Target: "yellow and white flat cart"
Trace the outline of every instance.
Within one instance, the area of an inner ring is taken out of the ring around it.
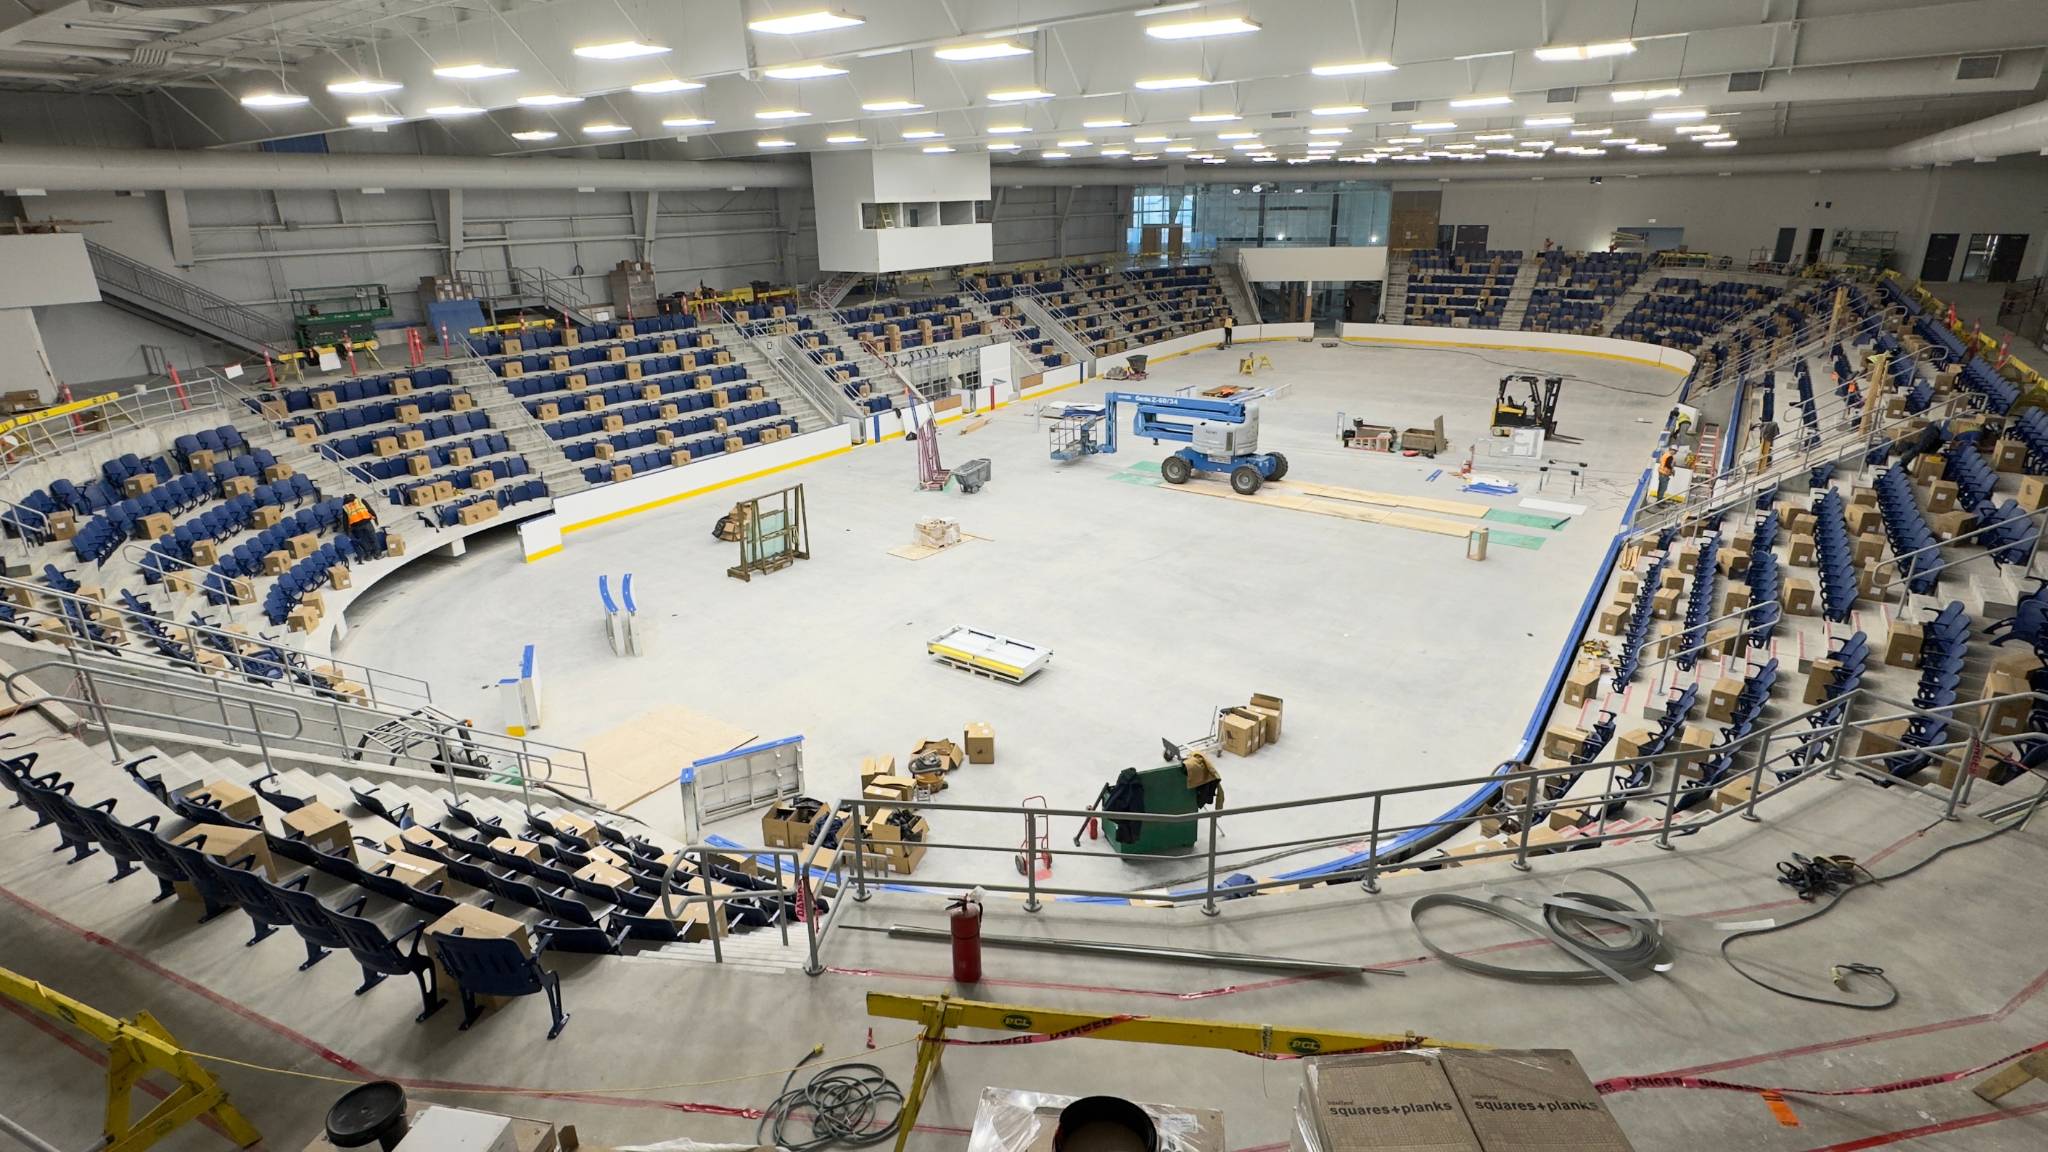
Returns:
[[[1053,655],[1053,650],[1003,636],[956,625],[928,642],[927,650],[936,659],[957,668],[1013,683],[1022,683],[1044,668]]]

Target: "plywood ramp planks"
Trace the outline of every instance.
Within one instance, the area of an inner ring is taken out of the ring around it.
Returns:
[[[606,807],[619,810],[664,787],[675,788],[679,770],[698,759],[743,746],[754,739],[754,734],[684,707],[669,707],[647,712],[605,732],[583,745],[589,762],[593,799]]]
[[[1443,499],[1417,495],[1407,495],[1356,489],[1295,480],[1276,482],[1279,490],[1332,499],[1478,519],[1487,515],[1488,506],[1469,501]]]
[[[1266,486],[1253,496],[1239,496],[1224,483],[1197,481],[1182,485],[1162,484],[1161,489],[1201,495],[1370,523],[1379,523],[1401,528],[1464,539],[1474,531],[1474,526],[1466,521],[1451,520],[1388,508],[1313,498],[1284,491],[1281,486]]]

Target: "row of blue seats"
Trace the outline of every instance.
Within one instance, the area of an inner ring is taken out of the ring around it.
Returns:
[[[2048,579],[2032,577],[2036,585],[2019,600],[2013,615],[1994,622],[1983,630],[1983,635],[1995,637],[1991,646],[1998,647],[2015,640],[2028,644],[2048,666]]]
[[[800,315],[762,320],[753,320],[735,325],[741,335],[750,338],[757,338],[779,334],[792,325],[799,331],[813,330],[815,326],[812,316]]]
[[[914,328],[898,333],[897,342],[903,348],[923,347],[927,343],[921,331]],[[850,326],[848,330],[856,339],[865,336],[883,340],[887,339],[880,325]],[[936,345],[954,339],[949,326],[937,326],[932,331],[931,344]],[[965,329],[967,336],[979,333],[978,323],[970,322]]]
[[[1722,725],[1718,739],[1710,748],[1710,754],[1696,761],[1696,778],[1682,786],[1673,801],[1673,812],[1684,812],[1706,802],[1716,790],[1734,778],[1738,771],[1737,759],[1741,749],[1740,742],[1752,732],[1778,678],[1779,664],[1773,657],[1762,665],[1750,667],[1736,696],[1729,721]]]
[[[682,353],[654,358],[640,362],[642,373],[640,380],[629,380],[626,364],[614,362],[599,363],[575,372],[546,373],[504,380],[504,388],[517,398],[560,401],[565,398],[551,393],[577,394],[570,389],[568,376],[581,375],[591,390],[615,386],[626,389],[620,396],[638,395],[640,387],[654,385],[665,389],[693,387],[697,376],[707,376],[715,383],[726,383],[746,377],[745,366],[740,364],[700,364],[685,369]]]
[[[507,365],[517,363],[523,375],[554,370],[553,363],[558,357],[567,361],[571,368],[606,363],[619,363],[612,358],[612,351],[623,349],[625,359],[638,359],[663,353],[663,343],[672,343],[677,351],[668,354],[679,356],[692,349],[699,353],[719,348],[716,337],[708,332],[689,334],[639,335],[604,345],[549,349],[539,353],[525,352],[510,354],[493,360],[493,369],[501,378],[514,379],[506,370]]]
[[[1952,722],[1943,710],[1957,705],[1971,622],[1960,601],[1945,606],[1935,617],[1923,623],[1919,683],[1913,701],[1915,708],[1942,713],[1936,716],[1916,715],[1909,718],[1906,733],[1898,739],[1902,749],[1922,749],[1888,757],[1882,761],[1887,771],[1902,778],[1911,778],[1934,762],[1934,754],[1923,749],[1946,742]]]
[[[406,372],[354,377],[328,383],[279,389],[274,393],[263,393],[262,399],[282,399],[288,413],[317,409],[316,396],[322,393],[332,393],[339,404],[347,405],[365,400],[395,395],[395,381],[403,375],[415,389],[422,390],[445,387],[452,383],[452,372],[446,367],[420,367]]]
[[[796,429],[796,419],[779,415],[779,407],[775,401],[761,401],[754,404],[777,407],[775,412],[758,414],[755,418],[760,423],[742,424],[729,421],[726,431],[711,431],[710,416],[701,416],[671,423],[661,428],[643,426],[614,433],[606,437],[562,446],[563,456],[572,461],[597,460],[599,444],[610,445],[615,454],[660,447],[656,455],[687,451],[693,459],[724,452],[726,439],[737,436],[744,444],[758,443],[763,428],[787,428],[793,435]],[[692,439],[676,439],[667,445],[660,445],[657,432],[665,429],[678,437],[689,435]],[[604,472],[608,461],[602,461],[595,471]]]
[[[683,392],[659,400],[625,404],[595,412],[584,412],[542,425],[549,439],[560,441],[590,435],[603,430],[605,419],[616,417],[627,426],[676,417],[663,417],[662,409],[673,406],[678,413],[705,412],[702,428],[692,427],[692,431],[710,430],[714,416],[724,414],[733,409],[772,401],[746,401],[746,388],[733,388],[702,392]],[[737,423],[749,416],[727,415],[729,422]],[[715,406],[719,396],[728,401],[725,409]]]
[[[475,494],[459,500],[435,506],[434,513],[440,527],[451,527],[460,523],[461,509],[488,499],[494,500],[500,509],[533,500],[546,498],[550,493],[545,481],[535,477],[522,482],[501,487],[492,492]]]
[[[1641,582],[1631,605],[1612,676],[1613,690],[1619,692],[1625,690],[1639,668],[1643,649],[1652,630],[1654,598],[1661,585],[1662,572],[1668,561],[1668,553],[1660,550],[1648,571],[1642,573]]]
[[[1502,319],[1498,313],[1490,314],[1459,312],[1437,309],[1422,310],[1411,310],[1408,314],[1408,322],[1434,326],[1449,327],[1454,326],[1457,319],[1466,319],[1469,327],[1487,329],[1499,328]]]
[[[2040,475],[2048,472],[2048,412],[2038,408],[2028,408],[2010,423],[2010,427],[2013,434],[2026,446],[2027,454],[2025,470],[2029,475]]]
[[[287,540],[302,534],[318,535],[329,529],[337,529],[343,524],[342,501],[337,499],[313,505],[265,529],[221,556],[207,572],[202,590],[210,604],[225,604],[239,599],[233,593],[234,586],[261,576],[264,558],[273,553],[287,550]],[[345,545],[353,555],[353,543],[344,535],[339,538]]]
[[[657,403],[674,403],[683,408],[708,405],[712,391],[724,391],[735,397],[743,397],[749,382],[743,365],[729,365],[703,371],[661,376],[649,376],[638,380],[571,392],[545,394],[525,402],[525,408],[537,419],[543,419],[541,409],[544,404],[555,404],[559,412],[587,412],[588,398],[597,398],[607,408],[644,398],[646,388],[655,388],[664,398]],[[700,389],[696,383],[700,377],[710,378],[713,388]]]
[[[1696,705],[1700,691],[1698,682],[1669,690],[1662,715],[1653,718],[1656,726],[1637,752],[1638,757],[1662,756],[1685,731],[1688,717]],[[1629,767],[1620,777],[1618,784],[1629,789],[1643,789],[1651,783],[1654,763],[1644,762]]]
[[[1843,622],[1847,620],[1859,594],[1859,587],[1846,520],[1846,503],[1836,488],[1827,487],[1814,497],[1811,507],[1815,520],[1816,559],[1824,617],[1830,621]]]
[[[210,452],[216,457],[241,453],[248,450],[246,438],[233,425],[222,425],[215,428],[177,436],[173,442],[173,452],[180,468],[191,471],[193,454],[201,451]],[[108,480],[120,483],[110,475]],[[160,473],[159,480],[167,478]]]
[[[622,465],[630,467],[637,473],[673,466],[673,454],[678,451],[686,451],[692,460],[724,453],[726,440],[735,436],[749,446],[759,443],[763,428],[781,428],[794,435],[798,423],[792,418],[782,417],[688,441],[679,440],[651,451],[625,456],[616,455],[583,470],[584,476],[593,484],[610,482],[613,477],[612,469]],[[614,436],[613,440],[627,439],[629,443],[620,447],[627,451],[649,447],[653,442],[651,434],[645,439],[635,436]],[[588,455],[571,455],[571,459],[594,459],[594,450]]]
[[[431,472],[451,465],[455,450],[467,448],[475,459],[504,453],[510,450],[509,441],[503,433],[489,432],[463,441],[439,442],[399,456],[365,458],[345,466],[350,474],[367,483],[412,475],[408,461],[413,458],[424,457]]]
[[[959,311],[963,307],[959,295],[949,295],[856,306],[839,309],[834,315],[840,324],[850,325],[871,321],[902,324],[909,320],[908,327],[915,328],[917,319],[930,316],[935,313]]]
[[[1511,273],[1471,272],[1457,272],[1428,269],[1418,269],[1412,273],[1409,282],[1411,290],[1420,285],[1439,287],[1507,288],[1512,286],[1515,276]]]
[[[650,334],[679,333],[697,326],[697,320],[692,314],[679,312],[629,320],[579,326],[575,329],[579,346],[599,344],[617,339],[621,324],[631,324],[636,338]],[[564,330],[557,328],[523,330],[514,334],[524,348],[559,348],[566,344]],[[499,352],[505,338],[503,334],[471,335],[466,341],[477,355],[491,356]]]
[[[1706,643],[1706,626],[1714,616],[1718,556],[1721,543],[1717,523],[1701,537],[1696,568],[1687,599],[1680,649],[1673,661],[1681,671],[1689,671],[1695,666]]]
[[[74,550],[82,559],[105,546],[96,540],[102,530],[112,534],[115,544],[140,535],[142,518],[152,515],[180,515],[212,499],[218,487],[210,474],[187,473],[173,477],[168,483],[136,497],[122,500],[82,526],[72,541]]]
[[[422,413],[446,412],[454,409],[457,395],[468,395],[454,389],[439,389],[412,393],[390,399],[373,401],[355,406],[320,411],[310,416],[280,423],[280,427],[287,430],[302,424],[311,423],[322,436],[355,429],[382,425],[396,420],[399,407],[412,406]]]
[[[1929,595],[1934,592],[1942,562],[1935,536],[1918,502],[1909,477],[1901,466],[1895,464],[1878,476],[1874,485],[1879,497],[1879,507],[1893,555],[1898,558],[1901,574],[1908,578],[1908,587],[1914,594]]]
[[[325,542],[311,554],[297,561],[277,578],[265,592],[262,607],[266,619],[273,625],[285,625],[291,609],[302,603],[308,595],[328,585],[332,580],[332,570],[345,561],[340,541],[348,542],[350,557],[354,552],[353,539],[344,536],[338,541]]]
[[[1986,499],[1971,509],[1978,535],[1971,542],[1987,551],[1996,565],[2025,566],[2031,558],[2039,538],[2039,528],[2016,500],[2008,498],[2001,505]]]
[[[373,433],[335,439],[325,444],[342,459],[354,459],[374,454],[376,439],[396,436],[405,431],[418,431],[429,441],[438,441],[453,436],[483,431],[491,426],[489,417],[480,410],[471,410],[401,426],[386,426]]]
[[[498,481],[531,473],[533,467],[523,455],[509,455],[476,462],[440,476],[430,476],[397,485],[387,490],[389,501],[395,505],[408,505],[413,489],[445,480],[461,490],[492,486]],[[479,476],[489,476],[488,482],[478,483]]]
[[[147,583],[158,583],[163,575],[184,567],[191,562],[195,545],[201,541],[221,542],[246,529],[255,517],[258,508],[299,504],[320,498],[317,488],[304,475],[296,475],[273,485],[265,485],[212,506],[199,515],[176,526],[172,532],[152,543],[149,555],[163,560],[144,559],[143,568]]]
[[[1957,378],[1958,386],[1964,390],[1983,397],[1989,410],[2000,414],[2009,413],[2020,398],[2022,392],[2017,385],[2004,379],[1983,356],[1971,356]]]
[[[1996,484],[1997,474],[1992,464],[1977,447],[1977,433],[1968,433],[1954,438],[1945,448],[1943,477],[1957,485],[1957,505],[1968,508],[1974,508],[1990,499]]]

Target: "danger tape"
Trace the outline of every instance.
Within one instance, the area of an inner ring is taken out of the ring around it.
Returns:
[[[1648,1089],[1688,1089],[1824,1097],[1870,1096],[1901,1092],[1964,1080],[2034,1054],[2048,1050],[2048,1040],[1977,1066],[1950,1072],[1916,1077],[1877,1085],[1834,1089],[1801,1088],[1743,1083],[1693,1076],[1622,1076],[1598,1082],[1594,1088],[1603,1096]]]
[[[1115,1025],[1147,1018],[1137,1014],[1120,1014],[1091,1021],[1066,1029],[1049,1033],[1018,1036],[992,1040],[965,1040],[947,1037],[935,1041],[950,1046],[1010,1046],[1043,1043],[1088,1035]]]

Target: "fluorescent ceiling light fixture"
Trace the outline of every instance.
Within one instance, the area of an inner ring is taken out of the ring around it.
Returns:
[[[1547,149],[1553,146],[1553,141],[1546,139],[1530,139],[1521,142],[1521,147],[1526,148]]]
[[[706,86],[700,82],[675,78],[664,79],[631,85],[630,92],[646,95],[654,95],[702,89]]]
[[[1166,40],[1175,40],[1244,34],[1259,31],[1260,25],[1240,17],[1226,17],[1148,25],[1145,31],[1149,37]]]
[[[1160,135],[1148,135],[1134,137],[1134,143],[1143,144],[1159,143],[1161,144],[1170,142],[1172,137]]]
[[[1707,119],[1708,113],[1705,109],[1660,109],[1652,112],[1651,117],[1652,121],[1700,121]]]
[[[1309,129],[1309,135],[1342,135],[1349,134],[1352,129],[1342,126],[1326,126]]]
[[[795,142],[784,138],[759,138],[757,142],[757,147],[763,149],[789,148],[795,146]]]
[[[583,102],[583,97],[558,94],[539,94],[519,97],[516,102],[522,106],[533,107],[547,107],[571,105]]]
[[[399,116],[385,113],[372,113],[351,114],[346,119],[349,124],[359,126],[371,126],[386,125],[399,122],[404,118]]]
[[[1395,138],[1388,138],[1387,143],[1397,145],[1421,144],[1426,142],[1422,137],[1397,137]]]
[[[1449,101],[1449,106],[1453,108],[1465,108],[1498,106],[1509,105],[1513,103],[1513,97],[1508,95],[1490,95],[1455,99]]]
[[[1541,47],[1536,49],[1534,54],[1538,60],[1548,62],[1560,62],[1592,59],[1632,54],[1637,48],[1631,40],[1581,45],[1568,45]]]
[[[1570,125],[1574,122],[1572,117],[1568,115],[1552,115],[1548,116],[1536,116],[1524,118],[1524,126],[1530,128],[1557,127]]]
[[[1159,156],[1150,153],[1132,154],[1129,159],[1133,161],[1145,161],[1156,160]]]
[[[396,91],[405,87],[402,83],[383,79],[358,77],[350,80],[336,82],[326,85],[326,89],[331,95],[371,95]]]
[[[1062,149],[1079,148],[1091,146],[1091,141],[1081,138],[1056,140],[1056,146]]]
[[[1454,56],[1452,60],[1461,62],[1479,59],[1514,55],[1513,50],[1496,51],[1466,54]]]
[[[1031,49],[1005,41],[994,41],[945,47],[934,50],[934,56],[939,59],[958,62],[994,59],[1030,54]]]
[[[990,101],[1002,103],[1032,101],[1052,98],[1052,93],[1041,89],[1030,88],[1026,89],[1015,89],[990,92],[987,97]]]
[[[1719,124],[1682,124],[1672,130],[1678,134],[1713,134],[1722,131]]]
[[[946,145],[933,145],[922,148],[922,152],[928,154],[939,154],[952,153],[956,151],[954,147]]]
[[[1391,160],[1412,162],[1425,161],[1429,158],[1420,154],[1401,154],[1390,157]]]
[[[1737,141],[1733,139],[1721,139],[1723,140],[1704,141],[1702,146],[1713,148],[1728,148],[1736,146]]]
[[[1257,151],[1262,149],[1266,146],[1255,141],[1234,143],[1232,149],[1238,151]]]
[[[901,133],[901,137],[906,140],[942,138],[944,134],[941,130],[925,128],[908,130]]]
[[[1396,70],[1396,66],[1387,61],[1379,60],[1313,66],[1311,70],[1313,75],[1327,77],[1389,72]]]
[[[444,79],[469,80],[481,80],[515,74],[518,70],[513,68],[474,62],[464,64],[438,67],[433,70],[433,74]]]
[[[1474,135],[1473,140],[1480,142],[1490,142],[1511,141],[1515,138],[1513,133],[1483,133]]]
[[[1490,155],[1512,156],[1516,154],[1517,150],[1510,148],[1491,148],[1485,150],[1485,154]]]
[[[1730,134],[1725,132],[1718,132],[1711,134],[1694,135],[1690,138],[1695,142],[1700,143],[1705,143],[1714,141],[1725,140],[1731,138]]]
[[[1229,141],[1258,139],[1259,132],[1247,131],[1232,131],[1218,134],[1217,139]]]
[[[573,52],[577,57],[600,60],[623,60],[665,54],[670,51],[669,47],[645,43],[637,40],[625,40],[600,44],[575,47]]]
[[[1369,110],[1365,105],[1339,105],[1315,107],[1311,109],[1311,114],[1315,116],[1329,116],[1363,114]]]
[[[998,135],[1026,134],[1029,130],[1025,125],[991,125],[986,130],[987,134]]]
[[[428,115],[436,117],[449,118],[459,118],[480,115],[484,113],[485,109],[478,107],[463,105],[442,105],[430,107],[425,110]]]
[[[813,63],[809,64],[778,66],[764,69],[762,74],[770,78],[786,80],[799,80],[825,78],[847,74],[847,70],[829,65]]]
[[[986,146],[988,151],[994,151],[1011,152],[1020,150],[1021,146],[1015,142],[1001,141],[990,144]]]
[[[1612,102],[1636,102],[1679,97],[1683,90],[1677,87],[1665,87],[1663,88],[1615,90],[1608,93]]]
[[[1251,156],[1253,163],[1266,163],[1277,162],[1279,158],[1277,156],[1269,154]]]
[[[1142,79],[1135,82],[1135,87],[1142,90],[1169,90],[1208,86],[1212,82],[1197,76],[1170,77]]]
[[[1452,144],[1444,144],[1444,149],[1448,151],[1473,150],[1477,148],[1477,145],[1473,143],[1456,143]]]
[[[242,97],[240,101],[243,106],[254,109],[267,109],[297,107],[309,103],[308,97],[300,94],[285,92],[259,92]]]
[[[1627,145],[1628,150],[1640,152],[1660,152],[1666,149],[1664,145],[1653,143],[1637,143]]]
[[[691,116],[687,117],[666,118],[661,121],[663,127],[672,129],[702,127],[711,126],[717,122],[713,119]]]
[[[838,134],[826,136],[826,144],[849,144],[866,142],[866,138],[855,134]]]
[[[609,135],[633,132],[633,129],[629,126],[606,121],[587,124],[582,128],[585,133],[595,135]]]
[[[1573,128],[1568,135],[1574,137],[1601,137],[1609,135],[1613,131],[1611,127],[1600,127],[1596,128]]]
[[[843,15],[822,9],[799,14],[755,20],[748,23],[749,30],[761,33],[779,35],[793,35],[832,30],[859,25],[865,22],[863,18]]]
[[[1412,131],[1427,132],[1451,131],[1457,128],[1456,122],[1448,121],[1413,122],[1408,126]]]
[[[1200,113],[1189,116],[1189,123],[1205,123],[1228,122],[1240,120],[1241,116],[1234,113],[1221,112],[1217,113]]]
[[[1046,159],[1063,159],[1068,158],[1070,154],[1064,151],[1040,151],[1041,158]]]
[[[1625,138],[1608,138],[1602,141],[1603,146],[1623,146],[1635,144],[1639,141],[1634,137],[1627,137]]]
[[[1127,156],[1131,154],[1130,150],[1126,148],[1104,148],[1098,154],[1102,156]]]
[[[784,120],[808,117],[810,114],[806,111],[794,109],[768,109],[759,111],[754,114],[756,119],[765,120]]]
[[[1192,145],[1170,145],[1164,148],[1165,153],[1174,154],[1191,154],[1195,151]]]
[[[1089,129],[1106,129],[1128,127],[1130,122],[1120,119],[1098,119],[1084,121],[1083,127]]]
[[[512,133],[511,138],[524,142],[540,142],[555,139],[559,134],[552,130],[537,129]]]

